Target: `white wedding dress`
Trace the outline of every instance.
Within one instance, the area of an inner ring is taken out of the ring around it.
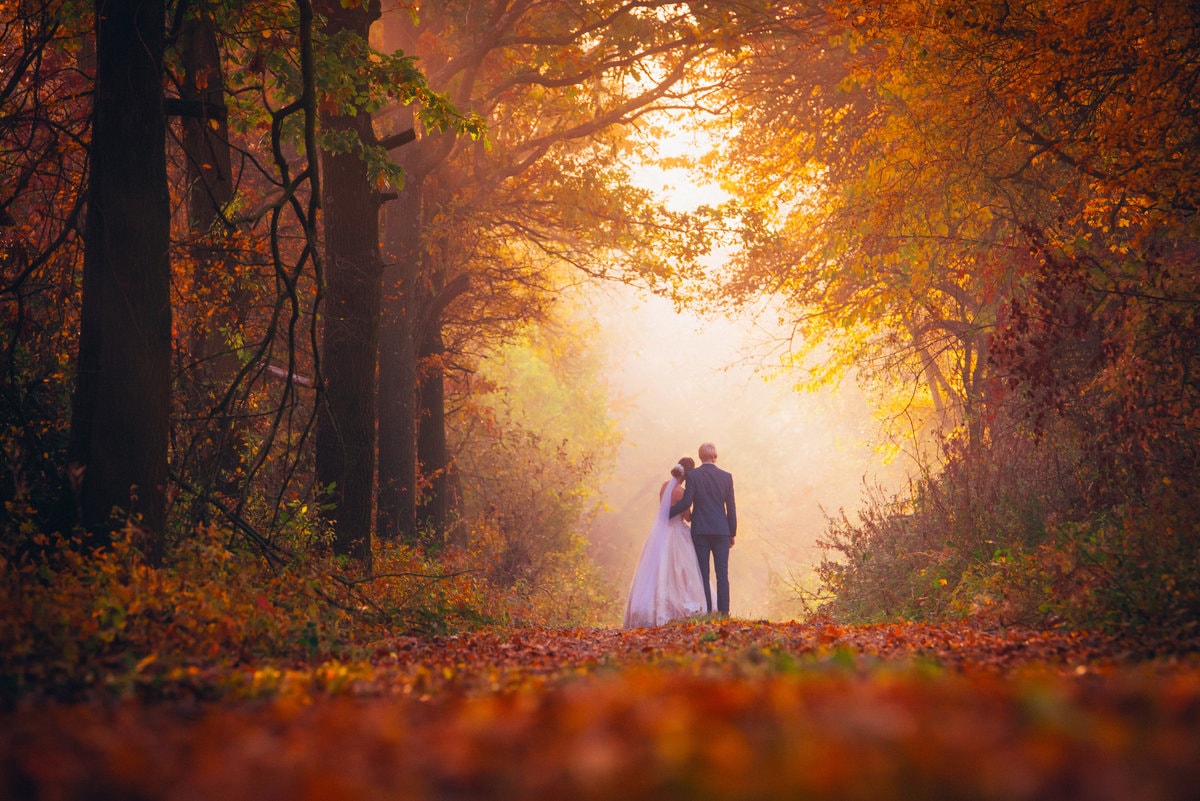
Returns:
[[[688,524],[684,522],[682,515],[667,519],[677,481],[673,476],[662,495],[656,519],[642,552],[630,589],[624,621],[624,628],[632,628],[662,625],[672,620],[704,614],[708,609],[698,563]]]

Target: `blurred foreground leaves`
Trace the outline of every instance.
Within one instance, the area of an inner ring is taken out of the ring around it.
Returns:
[[[163,671],[147,665],[122,700],[109,696],[67,705],[26,700],[0,717],[0,796],[7,798],[341,799],[742,799],[791,798],[1149,799],[1186,797],[1200,782],[1200,666],[1185,646],[1163,657],[1096,635],[983,631],[971,625],[841,627],[825,624],[732,621],[696,621],[643,631],[516,629],[428,639],[403,637],[376,642],[372,657],[358,662]]]

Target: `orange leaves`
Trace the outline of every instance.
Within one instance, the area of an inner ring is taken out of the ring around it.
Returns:
[[[131,666],[122,691],[146,698],[220,699],[220,706],[75,706],[7,714],[0,726],[0,795],[31,786],[44,795],[92,792],[112,795],[289,798],[335,793],[347,798],[769,798],[789,796],[908,798],[938,788],[957,788],[970,797],[1029,798],[1060,782],[1095,790],[1087,779],[1100,764],[1133,792],[1147,787],[1148,775],[1169,783],[1188,779],[1196,744],[1184,735],[1200,708],[1200,677],[1193,666],[1134,672],[1117,667],[1118,643],[1091,635],[987,631],[975,626],[847,626],[726,620],[693,622],[642,630],[503,628],[429,639],[400,635],[342,643],[343,656],[281,662],[244,651],[240,665],[201,650],[232,642],[232,620],[205,639],[183,639],[193,651],[187,663],[165,646]],[[243,606],[234,580],[228,601],[244,616],[304,614],[280,587],[246,593]],[[174,627],[188,624],[187,589],[179,588]],[[129,622],[137,619],[136,603],[109,587],[102,596],[122,599]],[[213,551],[205,562],[219,573],[224,560]]]
[[[539,629],[500,631],[436,641],[395,640],[390,675],[377,669],[369,698],[361,698],[370,665],[329,664],[312,670],[326,689],[313,695],[277,694],[275,702],[197,707],[58,707],[5,715],[0,721],[0,794],[80,795],[281,799],[318,797],[432,799],[710,799],[963,797],[996,799],[1178,797],[1200,780],[1200,670],[1195,663],[1142,669],[1103,667],[1104,641],[1071,635],[1003,636],[966,626],[851,627],[725,621],[632,631]],[[753,653],[820,654],[831,645],[859,651],[859,667],[847,670],[817,659],[804,669],[755,671]],[[899,656],[926,651],[963,656],[964,671],[908,670]],[[452,691],[434,688],[420,700],[397,687],[418,669],[460,680]],[[498,668],[542,673],[540,681],[493,691],[477,680]],[[593,678],[581,678],[575,669],[601,658],[610,668]],[[1057,673],[1051,668],[1062,659],[1080,660],[1079,668]],[[892,657],[871,663],[860,661],[868,653]]]

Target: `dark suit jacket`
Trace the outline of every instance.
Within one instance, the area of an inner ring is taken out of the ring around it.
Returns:
[[[684,494],[678,503],[672,504],[669,515],[673,517],[691,507],[692,512],[691,529],[693,534],[735,536],[737,527],[736,510],[732,475],[711,463],[704,463],[687,474]]]

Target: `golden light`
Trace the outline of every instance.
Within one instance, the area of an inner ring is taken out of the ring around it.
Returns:
[[[639,551],[652,522],[659,487],[678,457],[695,456],[699,443],[710,440],[718,445],[720,466],[734,473],[738,499],[739,535],[731,560],[732,614],[739,617],[782,618],[800,613],[791,586],[804,580],[820,557],[813,543],[824,527],[825,514],[858,507],[865,475],[873,481],[883,468],[870,444],[870,410],[854,386],[797,394],[788,380],[768,380],[776,364],[763,345],[767,321],[750,318],[732,319],[690,311],[677,312],[669,301],[623,286],[590,286],[584,301],[601,327],[609,362],[607,376],[613,414],[624,434],[613,477],[600,491],[609,509],[598,521],[592,539],[615,584],[629,580]],[[727,198],[717,186],[697,180],[684,169],[647,165],[637,173],[640,184],[663,197],[674,211],[688,211],[702,204],[717,205]],[[683,155],[696,144],[684,133],[659,144],[659,156]]]

